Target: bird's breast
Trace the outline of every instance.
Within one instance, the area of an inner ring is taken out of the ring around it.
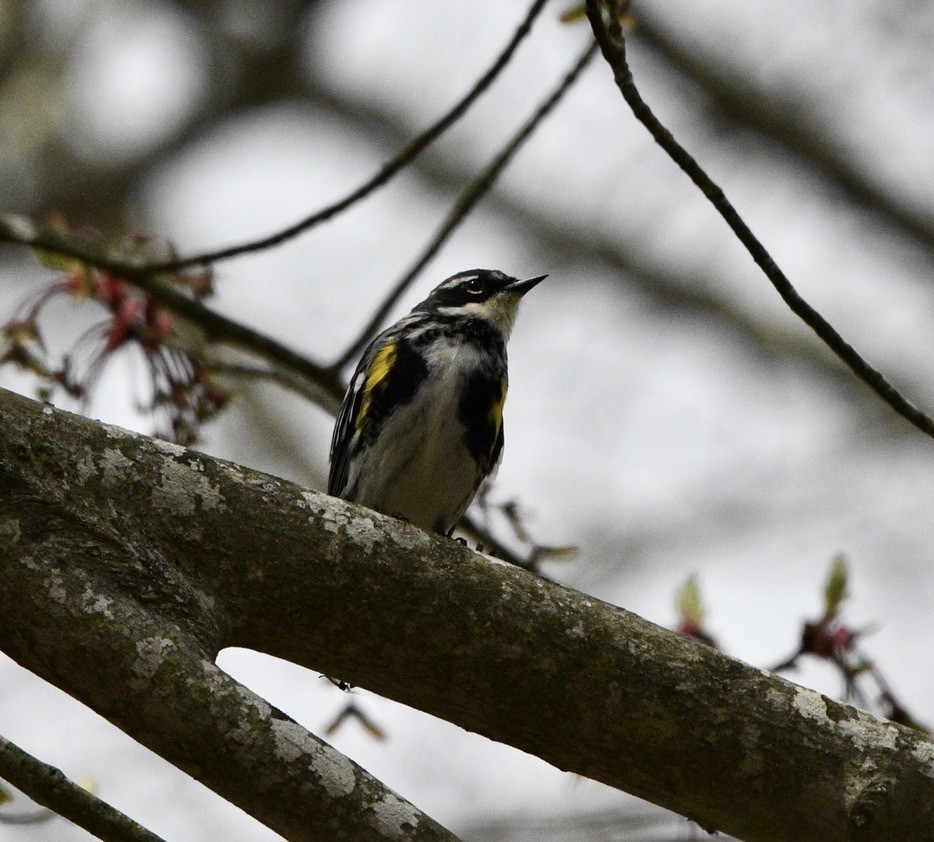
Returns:
[[[422,528],[446,532],[456,523],[473,496],[479,483],[487,472],[492,441],[483,445],[485,460],[476,458],[478,429],[473,418],[479,419],[487,440],[492,423],[497,434],[504,387],[505,361],[467,343],[436,342],[425,356],[427,371],[425,379],[409,402],[399,406],[386,418],[380,435],[360,455],[356,501],[392,515],[401,515]],[[475,391],[479,381],[493,383],[498,395],[481,395]],[[491,408],[489,401],[497,397],[498,405]],[[471,400],[483,401],[473,407]]]

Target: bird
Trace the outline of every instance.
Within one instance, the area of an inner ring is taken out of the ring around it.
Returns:
[[[548,275],[521,280],[495,270],[465,270],[446,279],[406,315],[374,338],[364,351],[349,384],[335,424],[330,451],[329,494],[406,521],[422,529],[450,536],[482,483],[499,465],[504,444],[503,409],[508,385],[506,347],[522,297]]]

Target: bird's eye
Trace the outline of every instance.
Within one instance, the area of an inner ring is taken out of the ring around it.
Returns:
[[[465,284],[465,289],[469,294],[474,295],[481,294],[484,290],[484,286],[482,280],[479,278],[473,278]]]

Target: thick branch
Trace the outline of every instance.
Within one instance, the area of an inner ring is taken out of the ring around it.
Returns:
[[[148,492],[154,531],[162,531],[164,543],[110,518],[117,508],[95,513],[94,486],[100,496],[120,495],[121,477],[134,474],[129,461],[145,454],[107,445],[113,432],[98,426],[96,443],[87,440],[73,453],[78,474],[68,479],[43,460],[59,447],[67,447],[68,430],[54,423],[43,432],[21,412],[30,403],[3,392],[0,485],[0,646],[20,663],[86,703],[129,734],[290,840],[449,839],[446,831],[348,759],[215,667],[213,660],[229,627],[229,614],[219,609],[223,596],[203,586],[174,560],[201,554],[199,540],[211,541],[194,522],[183,533],[157,527],[181,522],[214,499],[206,485],[191,499],[171,467]],[[87,482],[85,500],[55,501],[47,495],[48,483],[70,482],[82,474]],[[151,455],[175,461],[182,449],[142,439]],[[52,421],[60,416],[36,404],[34,420]],[[228,536],[235,536],[240,514],[227,522]],[[26,473],[9,469],[12,454]]]
[[[713,827],[750,839],[843,839],[860,832],[873,839],[929,839],[934,822],[934,742],[929,737],[855,710],[646,622],[626,612],[378,514],[246,469],[107,427],[0,392],[0,600],[0,645],[21,663],[68,690],[150,745],[174,725],[165,714],[143,724],[115,708],[113,682],[142,683],[132,700],[182,720],[195,747],[208,751],[185,712],[210,706],[211,656],[224,645],[254,648],[342,678],[543,758],[557,766],[620,787]],[[163,684],[162,658],[189,657],[178,639],[203,650],[203,679],[189,692]],[[144,637],[128,641],[123,612],[128,605],[145,621]],[[94,664],[93,675],[61,651],[75,648]],[[224,774],[236,777],[241,755],[228,758]],[[199,758],[202,780],[219,757]],[[237,721],[220,718],[220,731],[238,733]],[[239,773],[256,786],[256,764]],[[242,780],[233,788],[239,797],[250,787]],[[108,666],[97,679],[98,660]]]

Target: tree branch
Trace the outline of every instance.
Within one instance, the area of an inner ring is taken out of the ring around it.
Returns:
[[[174,561],[198,550],[198,540],[211,540],[196,523],[161,542],[90,512],[91,499],[60,507],[42,491],[53,475],[34,461],[40,452],[32,451],[33,480],[0,467],[0,646],[20,663],[85,702],[129,734],[290,840],[383,838],[388,839],[450,839],[450,834],[348,759],[217,668],[213,661],[230,626],[224,597]],[[114,484],[137,456],[175,460],[182,448],[139,438],[143,452],[109,447],[125,437],[98,425],[92,439],[86,439],[72,455],[92,473],[85,478],[103,494],[120,493]],[[211,507],[211,491],[191,499],[169,470],[149,491],[152,515],[165,524],[174,519],[178,526],[200,506]],[[47,437],[19,410],[32,403],[3,392],[3,453],[9,445],[20,452],[24,433],[36,446],[66,446],[67,429],[47,430]],[[33,404],[39,419],[62,418],[49,408]],[[226,524],[231,537],[239,530],[231,528],[245,513],[238,513]],[[255,587],[260,568],[249,574]]]
[[[33,757],[5,738],[0,737],[0,777],[10,783],[37,803],[65,818],[103,840],[119,840],[123,842],[162,842],[160,838],[91,793],[69,780],[60,770]]]
[[[512,58],[513,53],[529,32],[534,21],[547,0],[535,0],[506,47],[490,67],[474,84],[465,96],[431,126],[411,141],[391,160],[382,166],[378,172],[362,185],[340,200],[313,213],[294,224],[271,235],[248,242],[179,259],[150,264],[147,268],[153,271],[172,271],[195,265],[204,265],[272,247],[290,239],[339,214],[386,183],[413,160],[462,116],[479,96],[487,89]]]
[[[33,249],[76,259],[87,265],[109,272],[148,293],[166,309],[201,329],[208,341],[219,341],[259,355],[271,363],[285,368],[303,377],[318,387],[319,403],[332,412],[339,406],[344,388],[339,376],[323,366],[289,348],[268,335],[222,315],[181,292],[154,271],[139,264],[112,257],[102,250],[91,246],[78,237],[62,233],[47,226],[40,226],[25,218],[7,215],[0,217],[0,241],[27,246]]]
[[[747,346],[776,359],[804,364],[808,370],[841,387],[863,407],[869,406],[875,411],[883,411],[873,398],[866,400],[868,394],[825,346],[810,333],[800,331],[795,327],[770,326],[747,315],[730,299],[717,291],[717,285],[698,266],[685,272],[669,266],[662,270],[646,262],[617,237],[610,236],[582,222],[559,225],[536,204],[525,204],[494,188],[485,198],[489,210],[519,227],[519,235],[534,253],[541,254],[543,265],[558,266],[572,254],[577,261],[594,260],[607,265],[623,287],[633,291],[650,306],[669,311],[676,318],[686,314],[703,319]],[[351,120],[365,132],[392,141],[405,135],[405,128],[389,113],[347,98],[343,93],[319,88],[307,91],[317,107],[346,120]],[[462,162],[436,159],[426,156],[412,166],[439,191],[456,189],[469,175]],[[910,371],[900,371],[899,382],[920,385]],[[904,433],[910,429],[899,422],[896,429]]]
[[[96,169],[70,156],[66,145],[58,143],[43,159],[56,162],[55,173],[46,179],[44,208],[80,208],[72,217],[108,230],[117,226],[127,187],[166,162],[179,144],[192,143],[207,135],[225,113],[242,112],[299,94],[315,117],[320,108],[349,122],[387,147],[387,158],[411,141],[412,129],[363,101],[351,101],[344,92],[322,89],[322,79],[301,74],[296,54],[301,39],[288,39],[269,47],[221,37],[209,10],[201,4],[177,3],[198,18],[216,66],[210,76],[214,84],[203,105],[176,134],[168,136],[131,163],[109,160]],[[698,314],[735,334],[739,340],[778,358],[800,361],[825,378],[844,385],[850,397],[865,399],[861,386],[808,334],[766,326],[749,318],[694,271],[680,274],[671,266],[662,271],[637,259],[619,240],[603,235],[591,226],[558,226],[538,206],[526,206],[495,190],[485,198],[490,208],[520,226],[522,237],[534,240],[530,250],[541,253],[543,263],[560,263],[568,254],[608,262],[624,283],[657,307]],[[755,97],[744,95],[744,81],[729,80],[695,52],[683,51],[645,15],[651,10],[642,4],[636,35],[659,47],[674,64],[697,77],[729,115],[752,120],[755,127],[769,133],[773,122],[779,143],[786,139],[832,181],[838,177],[845,191],[877,208],[891,224],[911,226],[913,222],[891,215],[864,192],[873,188],[830,148],[830,139],[814,135],[813,127],[794,122],[799,108],[757,116],[750,113]],[[439,189],[456,190],[472,175],[459,162],[419,155],[412,164]],[[298,33],[303,6],[283,8],[282,31]],[[897,381],[907,390],[917,389],[923,379],[915,369],[899,371]],[[918,215],[913,221],[931,233],[930,219]],[[798,147],[793,138],[816,145],[813,150]],[[229,80],[231,62],[236,71],[236,82]],[[908,428],[899,424],[891,429],[907,433]]]
[[[16,660],[76,696],[131,734],[255,814],[296,810],[309,822],[307,799],[328,810],[315,769],[344,770],[346,759],[322,761],[314,738],[287,739],[274,751],[275,736],[296,734],[296,726],[216,670],[210,660],[222,646],[246,646],[333,675],[634,794],[742,838],[834,839],[871,831],[871,839],[924,839],[934,824],[934,740],[840,704],[601,602],[373,512],[182,448],[169,447],[0,391],[0,646]],[[261,791],[269,776],[277,780],[275,804]],[[113,686],[126,687],[126,697],[114,698]],[[303,838],[292,820],[291,838]]]
[[[596,52],[596,45],[590,45],[580,56],[552,93],[548,96],[477,178],[462,192],[439,229],[422,253],[403,277],[399,279],[358,336],[341,356],[331,367],[334,371],[339,371],[359,354],[377,330],[400,297],[437,253],[473,208],[488,191],[519,149],[556,105],[579,77]]]
[[[898,413],[921,431],[934,438],[934,420],[909,402],[838,333],[797,291],[726,197],[722,190],[660,122],[642,98],[635,84],[626,58],[625,43],[620,24],[616,1],[609,0],[609,24],[604,23],[599,0],[587,0],[587,14],[601,50],[614,75],[614,79],[624,98],[637,118],[649,131],[655,140],[681,169],[686,173],[725,220],[792,311],[802,319],[851,370]]]
[[[662,55],[673,66],[699,83],[710,96],[725,118],[769,137],[797,158],[817,169],[832,187],[842,191],[857,205],[877,215],[886,223],[912,238],[930,254],[934,254],[934,219],[870,180],[847,155],[834,148],[833,139],[812,120],[808,120],[800,102],[793,98],[755,88],[748,77],[737,76],[737,68],[727,68],[711,54],[705,54],[695,43],[689,47],[679,44],[676,38],[646,15],[648,9],[646,4],[639,8],[638,23],[633,34]]]

